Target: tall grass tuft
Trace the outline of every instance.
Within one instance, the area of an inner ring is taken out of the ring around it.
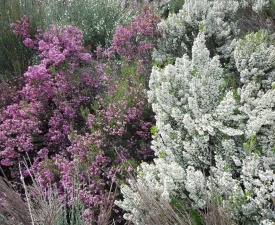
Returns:
[[[46,188],[40,184],[39,178],[33,175],[29,169],[26,162],[23,162],[23,167],[21,167],[22,161],[19,165],[23,193],[19,194],[19,192],[15,190],[7,178],[0,177],[0,224],[7,225],[96,225],[107,225],[116,224],[116,222],[111,220],[113,211],[114,201],[108,201],[113,198],[114,191],[111,191],[113,184],[111,184],[110,191],[104,203],[98,208],[99,214],[96,218],[92,215],[85,216],[85,212],[87,208],[84,204],[80,196],[80,193],[83,187],[76,176],[73,182],[73,188],[66,190],[59,190],[55,184],[48,184]],[[23,171],[27,172],[31,179],[32,183],[31,185],[27,185],[23,176]],[[67,195],[73,195],[69,203],[68,201]]]
[[[206,213],[202,213],[201,216],[203,219],[205,223],[205,225],[237,225],[230,217],[230,216],[225,213],[218,204],[208,202],[207,207]]]
[[[179,204],[174,204],[176,200],[174,202],[169,202],[159,195],[156,196],[156,193],[152,193],[151,189],[145,185],[145,183],[141,184],[131,176],[131,187],[136,190],[139,196],[140,200],[136,205],[134,201],[135,208],[139,213],[142,218],[142,221],[147,225],[237,225],[237,223],[225,212],[222,209],[216,202],[214,198],[212,199],[208,199],[204,210],[195,210],[190,207],[191,201],[187,198],[183,201],[181,200]]]
[[[172,207],[170,203],[160,195],[157,193],[153,193],[150,187],[146,186],[145,182],[139,183],[132,174],[128,174],[131,181],[131,186],[137,193],[139,197],[132,202],[135,206],[135,210],[137,210],[143,221],[147,225],[193,225],[194,220],[190,216],[187,211],[185,211],[184,207],[180,209],[176,209]]]
[[[79,196],[79,191],[81,187],[78,184],[77,179],[74,180],[74,201],[68,206],[65,198],[61,196],[59,190],[53,185],[49,185],[46,189],[41,187],[38,180],[35,176],[31,175],[32,185],[27,186],[22,177],[22,168],[21,171],[21,179],[25,193],[24,201],[20,194],[14,190],[12,185],[6,178],[0,177],[0,224],[7,225],[85,225],[91,225],[95,224],[100,225],[115,225],[116,221],[111,221],[111,217],[113,204],[106,205],[100,209],[100,216],[96,220],[92,217],[88,218],[84,218],[85,208]],[[150,188],[140,184],[130,175],[132,183],[132,188],[136,188],[141,200],[136,206],[146,225],[237,225],[220,207],[213,199],[208,200],[206,210],[195,212],[188,207],[190,202],[186,198],[186,203],[176,204],[167,202],[164,198],[153,193]],[[127,224],[131,224],[130,220]]]
[[[0,224],[5,225],[17,225],[21,224],[26,225],[30,225],[31,223],[31,218],[29,213],[28,208],[25,203],[22,199],[21,197],[15,190],[11,184],[6,178],[0,177]]]
[[[24,192],[21,196],[18,192],[14,190],[10,182],[5,178],[0,177],[0,224],[7,225],[78,225],[84,225],[85,223],[83,215],[84,208],[77,195],[75,195],[75,199],[69,208],[66,203],[66,198],[60,195],[59,190],[53,185],[49,184],[46,189],[41,187],[38,180],[35,176],[31,175],[32,185],[27,186],[22,175],[22,169],[20,169],[21,176]]]
[[[47,188],[43,189],[39,183],[38,179],[37,179],[30,173],[32,184],[33,185],[27,186],[25,182],[20,164],[19,163],[22,184],[23,184],[26,200],[26,204],[28,207],[29,214],[33,224],[49,225],[66,224],[66,202],[64,198],[59,195],[58,190],[54,185],[49,184]],[[26,164],[24,163],[25,167],[27,168]]]

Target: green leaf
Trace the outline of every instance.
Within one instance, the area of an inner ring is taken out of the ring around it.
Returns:
[[[153,135],[157,133],[158,131],[157,127],[156,126],[152,126],[150,129],[150,133]]]
[[[242,97],[238,94],[238,90],[236,89],[234,89],[233,94],[233,98],[238,102],[240,102],[241,98]]]
[[[162,152],[159,152],[159,158],[166,158],[166,155],[164,151],[160,151]]]
[[[204,223],[201,217],[200,216],[198,211],[196,210],[191,210],[189,214],[194,223],[194,225],[204,225]]]

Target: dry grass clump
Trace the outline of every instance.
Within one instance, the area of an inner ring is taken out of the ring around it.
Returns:
[[[22,178],[23,185],[25,192],[25,201],[19,193],[15,191],[11,183],[5,177],[0,177],[0,225],[79,225],[94,224],[94,217],[85,222],[83,216],[83,206],[80,201],[77,191],[74,193],[76,201],[75,201],[70,212],[66,207],[66,202],[64,198],[60,197],[57,189],[50,184],[46,190],[42,189],[34,176],[31,176],[33,183],[31,186],[27,186]],[[151,188],[147,187],[144,181],[141,185],[132,175],[129,175],[132,182],[132,188],[136,190],[140,197],[140,202],[135,204],[146,225],[237,225],[221,208],[213,199],[207,200],[207,208],[203,211],[197,211],[197,217],[192,216],[191,202],[186,197],[186,202],[175,206],[168,202],[162,197],[153,193]],[[99,209],[100,213],[97,225],[114,225],[117,223],[111,220],[114,202],[112,205],[110,203]],[[111,191],[109,197],[113,199]],[[128,225],[132,224],[129,220]],[[77,190],[77,184],[75,184],[76,190]]]
[[[138,194],[140,198],[140,202],[137,203],[133,202],[133,203],[141,216],[146,225],[237,225],[237,223],[220,207],[216,201],[213,193],[212,198],[206,200],[206,206],[204,210],[194,210],[191,205],[191,200],[186,197],[184,201],[179,201],[179,204],[174,204],[167,201],[160,195],[156,195],[156,193],[153,193],[150,187],[146,186],[146,182],[138,182],[134,176],[130,174],[129,176],[131,180],[131,188]]]
[[[139,203],[133,202],[143,219],[146,225],[176,225],[174,224],[183,225],[187,225],[192,224],[192,220],[187,212],[177,214],[172,207],[162,196],[158,195],[156,198],[156,193],[152,192],[151,188],[145,185],[145,182],[142,183],[142,185],[131,175],[129,175],[131,179],[132,183],[132,187],[139,195],[141,200]]]
[[[58,224],[64,224],[65,220],[64,215],[66,215],[64,210],[65,202],[63,198],[59,197],[57,189],[50,186],[44,191],[34,177],[32,177],[33,184],[27,187],[23,179],[21,179],[22,181],[25,193],[24,198],[15,190],[10,182],[4,177],[0,177],[0,224],[7,225],[39,225],[55,225],[58,221],[62,222]]]
[[[76,178],[74,181],[74,188],[73,192],[74,200],[69,208],[67,207],[65,195],[61,196],[56,186],[49,184],[45,189],[40,185],[36,177],[29,173],[32,180],[32,185],[27,186],[23,178],[21,170],[21,166],[19,166],[21,175],[21,179],[24,191],[24,198],[16,191],[8,180],[8,179],[0,176],[0,224],[3,225],[89,225],[94,225],[97,219],[97,225],[115,225],[115,222],[111,220],[114,204],[114,200],[110,203],[109,199],[114,199],[114,193],[110,192],[105,205],[99,209],[99,218],[84,218],[83,214],[84,212],[84,206],[80,199],[79,193],[80,187]],[[27,168],[26,163],[25,166]]]
[[[6,178],[0,177],[0,224],[7,225],[20,225],[18,224],[26,225],[30,225],[31,223],[31,218],[29,214],[28,208],[25,203],[22,199],[20,195],[14,190],[11,184]]]
[[[216,204],[210,203],[208,203],[207,206],[207,213],[202,213],[201,215],[205,223],[205,225],[237,225],[221,208],[221,207]]]

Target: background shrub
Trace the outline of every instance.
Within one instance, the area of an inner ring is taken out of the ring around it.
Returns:
[[[60,0],[58,1],[48,0],[45,1],[41,1],[40,4],[44,11],[43,17],[47,25],[53,24],[58,25],[73,25],[77,27],[82,30],[84,39],[84,45],[91,47],[92,51],[96,49],[97,46],[101,46],[104,48],[110,45],[110,42],[112,38],[117,25],[124,24],[132,19],[138,10],[133,10],[133,5],[134,1],[130,1],[127,5],[121,1],[117,0],[81,0],[64,1]],[[136,6],[135,9],[139,9]]]

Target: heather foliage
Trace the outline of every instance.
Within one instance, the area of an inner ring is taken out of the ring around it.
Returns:
[[[120,25],[116,27],[116,31],[112,40],[112,44],[109,50],[115,52],[121,57],[126,57],[129,62],[138,58],[144,61],[151,61],[151,52],[155,44],[158,32],[157,31],[157,25],[160,20],[160,18],[147,3],[141,10],[141,15],[136,16],[134,20],[125,26]]]
[[[210,1],[206,0],[200,1],[195,1],[189,0],[182,3],[182,7],[177,14],[169,14],[168,18],[159,22],[158,27],[162,36],[158,41],[157,47],[153,54],[153,58],[158,64],[162,65],[169,61],[175,61],[176,58],[186,54],[190,57],[193,43],[199,31],[203,29],[204,33],[206,36],[206,45],[210,52],[211,57],[217,54],[220,55],[222,62],[226,63],[234,61],[232,54],[236,42],[236,38],[244,35],[243,31],[265,29],[274,30],[274,25],[272,25],[272,17],[270,14],[270,10],[274,9],[274,5],[269,2],[271,1],[252,1],[248,0],[236,1],[233,0],[227,1],[222,0],[218,1]]]
[[[97,82],[85,82],[86,85],[92,84],[87,89],[90,95],[86,96],[84,89],[76,91],[73,86],[77,79],[88,79],[84,72],[77,77],[73,77],[72,73],[74,72],[75,67],[80,61],[89,60],[90,56],[88,53],[83,53],[84,49],[81,45],[81,33],[71,25],[58,31],[55,27],[51,27],[51,30],[38,37],[38,39],[33,41],[28,37],[28,33],[22,28],[23,43],[39,51],[40,65],[30,66],[24,76],[25,83],[22,89],[17,92],[18,96],[17,101],[3,108],[1,115],[1,143],[3,150],[1,154],[3,160],[1,164],[8,166],[15,164],[12,161],[16,159],[20,153],[25,152],[33,151],[35,147],[33,143],[32,137],[43,133],[46,139],[39,145],[49,144],[59,146],[62,150],[66,145],[66,141],[67,137],[70,132],[70,124],[75,116],[77,108],[82,102],[88,102],[92,96],[91,94],[97,87]],[[67,68],[63,67],[66,58]],[[59,151],[58,150],[53,147],[52,151]],[[25,17],[21,20],[25,23]],[[20,32],[15,29],[15,33]],[[22,23],[18,23],[19,27]]]
[[[178,13],[179,11],[182,7],[185,1],[186,0],[163,0],[165,1],[160,1],[160,4],[159,4],[161,11],[162,17],[167,18],[169,14]]]
[[[148,72],[151,68],[151,55],[158,32],[156,28],[159,17],[151,6],[145,4],[141,9],[141,14],[132,21],[124,26],[118,26],[110,47],[105,51],[100,47],[97,48],[97,59],[102,63],[98,68],[104,76],[103,77],[105,90],[104,95],[100,94],[97,102],[92,106],[96,113],[88,117],[89,123],[95,127],[99,127],[103,130],[104,148],[115,157],[116,163],[131,159],[132,161],[148,161],[152,159],[153,155],[150,146],[151,137],[149,129],[153,126],[154,120],[151,108],[147,101],[146,87],[148,84]]]
[[[87,70],[80,71],[80,65],[88,61],[92,55],[86,53],[82,45],[82,33],[73,26],[58,28],[52,26],[48,32],[38,34],[35,40],[30,39],[28,34],[23,28],[26,18],[24,18],[15,25],[15,33],[22,35],[24,44],[36,50],[40,61],[40,65],[30,66],[24,76],[24,84],[21,90],[18,90],[15,101],[1,109],[1,164],[10,171],[11,177],[18,177],[16,165],[28,151],[33,165],[30,169],[38,174],[39,184],[43,186],[50,182],[58,182],[59,191],[67,195],[68,203],[73,200],[71,194],[74,174],[76,168],[82,169],[78,173],[80,185],[87,186],[88,190],[82,190],[79,196],[85,207],[92,212],[85,211],[88,217],[92,215],[96,222],[98,213],[92,209],[99,207],[98,203],[105,204],[107,200],[108,186],[105,182],[111,183],[114,170],[110,166],[110,160],[101,150],[91,152],[95,142],[100,148],[100,139],[96,140],[91,138],[97,137],[97,132],[92,133],[87,139],[84,138],[89,126],[85,126],[85,118],[82,114],[81,107],[91,105],[99,90],[99,78],[95,71]],[[79,133],[80,137],[74,134]],[[25,170],[25,175],[29,174]],[[83,138],[80,134],[84,134]]]
[[[162,34],[155,52],[155,59],[160,67],[153,67],[149,83],[148,98],[156,115],[156,126],[153,130],[153,136],[152,147],[157,157],[153,163],[141,163],[139,169],[137,183],[141,186],[151,187],[150,192],[156,199],[159,195],[173,204],[174,200],[182,201],[185,206],[206,211],[209,200],[214,204],[218,204],[237,224],[274,224],[275,220],[274,205],[275,196],[274,125],[274,84],[275,80],[274,59],[274,34],[270,28],[274,25],[269,24],[266,29],[248,33],[242,37],[238,26],[244,25],[238,22],[239,10],[252,10],[260,17],[269,5],[269,1],[209,1],[186,1],[179,13],[171,15],[159,24]],[[118,205],[128,212],[123,216],[137,224],[146,224],[145,210],[141,196],[134,184],[123,187],[124,201],[117,201]],[[173,64],[168,64],[164,62],[171,57]]]
[[[212,56],[219,53],[223,58],[228,59],[231,55],[234,44],[232,40],[238,33],[235,17],[238,9],[239,4],[238,1],[220,1],[218,5],[215,1],[202,0],[204,1],[186,1],[179,12],[176,14],[170,14],[167,19],[162,21],[159,25],[162,36],[159,40],[158,46],[153,55],[154,60],[161,65],[165,63],[169,58],[175,60],[176,57],[181,57],[184,53],[191,57],[192,44],[200,29],[203,29],[207,39],[206,43]]]

